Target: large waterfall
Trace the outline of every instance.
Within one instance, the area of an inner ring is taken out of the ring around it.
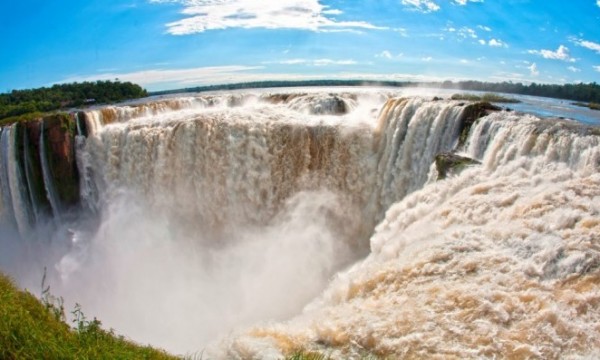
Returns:
[[[300,349],[321,351],[336,358],[360,358],[370,353],[382,357],[533,357],[586,356],[599,351],[600,282],[600,136],[597,128],[506,111],[487,111],[475,104],[422,97],[395,97],[382,91],[296,92],[198,95],[86,110],[72,115],[70,131],[65,120],[42,121],[38,129],[20,124],[4,127],[0,135],[0,245],[36,244],[27,266],[16,266],[0,255],[0,263],[28,286],[41,278],[40,269],[47,267],[53,290],[126,336],[180,353],[206,350],[211,358],[279,358]],[[438,181],[434,164],[437,154],[452,152],[479,162]],[[73,168],[77,197],[63,175]],[[69,159],[71,165],[59,167],[61,156]],[[60,146],[71,130],[69,147]]]

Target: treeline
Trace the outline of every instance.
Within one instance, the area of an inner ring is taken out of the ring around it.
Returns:
[[[135,99],[148,96],[146,90],[137,85],[130,82],[108,81],[97,81],[95,82],[87,82],[55,85],[51,87],[44,87],[36,89],[20,90],[14,90],[9,93],[0,94],[0,120],[11,117],[20,116],[33,113],[46,112],[65,108],[82,106],[86,104],[107,103],[122,101],[130,99]]]
[[[600,85],[594,82],[587,84],[582,83],[557,85],[558,84],[541,84],[533,83],[526,85],[519,83],[506,82],[498,83],[493,83],[474,81],[464,81],[455,83],[448,81],[442,83],[440,87],[444,88],[470,90],[476,91],[499,92],[546,97],[564,99],[593,103],[600,103]]]
[[[183,92],[198,92],[240,89],[290,87],[298,86],[302,87],[319,86],[373,86],[396,87],[408,87],[423,86],[435,88],[506,93],[539,96],[593,103],[600,103],[600,85],[594,82],[587,84],[582,83],[558,85],[554,84],[540,84],[534,83],[528,84],[508,82],[495,83],[476,81],[469,81],[451,82],[453,81],[420,83],[404,81],[373,81],[351,80],[310,80],[306,81],[266,81],[218,85],[204,86],[152,93],[152,95],[158,95]]]

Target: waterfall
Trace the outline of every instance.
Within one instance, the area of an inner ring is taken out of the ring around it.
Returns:
[[[392,100],[386,104],[377,120],[371,119],[355,126],[349,123],[348,117],[327,116],[318,122],[304,109],[315,100],[320,113],[335,106],[321,107],[321,103],[336,104],[343,100],[336,98],[303,96],[291,98],[283,107],[257,103],[253,109],[224,107],[198,108],[190,112],[187,107],[181,105],[180,110],[130,119],[130,112],[112,107],[110,125],[97,126],[98,120],[106,115],[106,110],[85,113],[93,128],[84,151],[78,151],[81,174],[95,173],[95,179],[86,183],[97,187],[101,198],[110,198],[111,191],[124,188],[138,192],[158,208],[171,210],[176,218],[205,223],[202,228],[220,228],[229,223],[242,224],[265,224],[277,213],[287,198],[302,190],[326,188],[344,195],[352,206],[363,211],[362,218],[366,228],[371,229],[382,217],[387,207],[424,184],[432,161],[438,152],[451,150],[456,143],[463,106],[453,102],[429,102],[422,99]],[[82,185],[82,197],[89,198],[89,185]]]
[[[50,167],[48,162],[47,147],[50,146],[46,144],[45,127],[43,119],[40,123],[40,134],[39,145],[41,168],[47,198],[50,204],[55,220],[59,223],[61,222],[62,210],[60,200],[56,191]]]
[[[29,198],[33,215],[33,219],[32,220],[34,224],[41,222],[41,218],[42,214],[40,207],[40,202],[37,197],[37,193],[36,188],[34,182],[34,171],[33,167],[34,167],[31,156],[31,145],[29,141],[29,137],[27,133],[27,129],[24,127],[22,139],[23,145],[23,157],[25,173],[25,177],[27,185],[27,190],[29,194]]]
[[[16,125],[2,128],[0,135],[0,216],[26,233],[35,216],[44,212],[36,200],[35,170],[42,174],[46,194],[57,222],[68,223],[63,253],[50,266],[59,282],[53,287],[67,298],[75,299],[106,324],[137,340],[185,353],[209,346],[210,358],[285,357],[295,348],[326,352],[334,358],[360,358],[368,353],[391,358],[425,357],[440,354],[450,357],[555,357],[585,354],[586,345],[600,349],[597,311],[598,251],[600,180],[600,137],[597,130],[571,121],[555,121],[507,111],[497,111],[464,125],[470,104],[457,101],[351,93],[297,91],[286,93],[207,94],[90,109],[74,114],[76,133],[74,137],[81,206],[68,209],[58,197],[50,162],[48,129],[40,122],[39,165],[33,151],[35,140],[24,133],[21,152]],[[477,161],[437,182],[434,162],[437,154],[455,151]]]
[[[14,223],[15,221],[9,180],[9,161],[11,161],[9,155],[10,131],[10,127],[3,127],[0,131],[0,150],[1,148],[0,157],[0,202],[2,206],[0,208],[2,210],[1,214],[3,220],[9,223]]]
[[[573,122],[542,119],[523,114],[499,112],[480,118],[471,129],[463,155],[479,160],[483,165],[468,168],[458,175],[426,185],[391,205],[371,238],[371,254],[345,272],[339,273],[326,291],[293,320],[275,325],[259,325],[210,350],[218,357],[283,355],[295,348],[324,352],[333,358],[362,358],[365,353],[392,358],[421,358],[436,355],[461,358],[530,357],[550,358],[591,356],[600,348],[597,305],[600,253],[598,246],[600,182],[600,140],[597,129]],[[389,102],[383,110],[399,120],[403,111],[414,113],[422,108],[394,107]],[[391,143],[405,135],[387,130],[382,138]],[[407,154],[394,152],[388,157],[401,162]],[[396,103],[409,103],[405,98]]]
[[[6,133],[7,149],[6,147],[8,177],[9,191],[13,208],[13,212],[19,232],[26,238],[30,233],[32,224],[31,204],[29,202],[30,198],[27,189],[25,175],[22,171],[21,163],[22,159],[18,152],[17,145],[18,136],[17,125],[13,125],[5,129]]]

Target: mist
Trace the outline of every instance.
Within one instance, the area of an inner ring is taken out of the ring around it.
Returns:
[[[47,252],[33,257],[36,263],[24,263],[16,241],[2,235],[4,250],[1,265],[3,269],[19,266],[13,273],[20,284],[39,285],[45,265],[52,295],[65,298],[67,312],[78,302],[87,318],[97,317],[105,328],[111,328],[135,341],[159,347],[178,354],[196,354],[211,342],[237,329],[262,321],[283,320],[301,312],[303,306],[321,292],[333,274],[356,257],[344,237],[337,233],[340,223],[345,217],[343,206],[336,195],[327,191],[300,192],[289,199],[274,219],[265,226],[244,227],[228,224],[227,235],[216,235],[212,229],[200,229],[194,224],[174,221],[167,210],[149,206],[143,198],[123,190],[102,213],[99,221],[79,222],[77,226],[63,233],[63,241],[54,241]],[[60,258],[51,255],[65,248],[64,240],[72,242],[69,251]]]

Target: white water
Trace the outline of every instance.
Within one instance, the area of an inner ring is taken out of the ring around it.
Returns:
[[[587,136],[576,124],[550,123],[531,117],[503,112],[483,118],[472,130],[464,153],[484,163],[441,182],[431,181],[433,156],[456,147],[462,108],[457,102],[427,101],[422,98],[384,102],[385,94],[316,94],[287,96],[262,94],[223,95],[167,100],[151,105],[115,107],[85,112],[89,138],[76,140],[84,202],[98,214],[69,225],[73,231],[68,253],[49,261],[53,292],[80,303],[88,316],[98,316],[104,324],[138,341],[164,347],[177,353],[198,352],[208,346],[208,356],[235,358],[278,358],[299,347],[320,350],[344,359],[370,353],[386,356],[429,357],[559,356],[565,354],[588,354],[600,348],[597,281],[600,256],[597,248],[600,152],[597,136]],[[373,227],[381,221],[370,240],[370,254],[344,272],[339,270],[366,255]],[[340,116],[327,115],[340,110],[340,97],[348,114]]]
[[[348,271],[340,273],[321,297],[306,308],[303,315],[286,324],[257,327],[224,343],[215,353],[229,358],[276,357],[299,348],[322,350],[336,358],[359,358],[367,353],[396,358],[496,358],[557,358],[571,356],[593,357],[600,349],[599,309],[600,219],[600,142],[598,137],[574,133],[575,124],[546,122],[532,117],[498,113],[483,119],[471,132],[467,154],[483,161],[483,165],[465,171],[459,176],[430,184],[393,205],[371,239],[371,255]]]

